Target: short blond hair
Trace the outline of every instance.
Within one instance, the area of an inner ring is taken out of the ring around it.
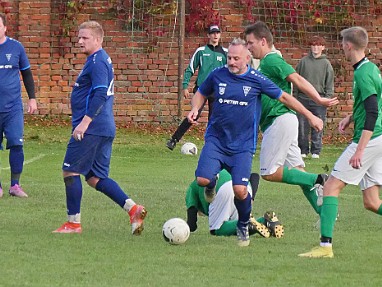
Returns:
[[[84,29],[89,29],[97,36],[101,38],[101,42],[103,39],[104,35],[104,31],[100,23],[99,23],[95,21],[85,21],[87,22],[83,22],[79,27],[79,30]]]

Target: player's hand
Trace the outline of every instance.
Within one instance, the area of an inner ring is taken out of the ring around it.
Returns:
[[[80,123],[76,127],[73,131],[72,137],[77,141],[81,141],[84,137],[85,133],[88,128],[89,125],[92,120],[90,117],[86,116],[84,116],[84,117]]]
[[[28,107],[27,111],[29,114],[33,114],[37,109],[37,104],[36,99],[29,99],[27,105],[27,109]]]
[[[358,169],[362,167],[362,160],[363,152],[358,150],[356,150],[356,151],[352,157],[350,158],[349,163],[354,169]]]
[[[339,125],[339,129],[338,127],[340,133],[343,134],[345,133],[346,128],[350,125],[351,121],[351,115],[348,115],[348,116],[344,118],[344,119],[340,121]]]
[[[323,130],[323,121],[318,117],[313,115],[312,117],[308,119],[311,127],[315,129],[318,132]]]
[[[337,97],[333,97],[335,98],[322,98],[320,99],[320,103],[322,106],[329,107],[336,105],[340,102],[339,101]]]
[[[196,120],[198,115],[198,109],[196,108],[192,108],[188,115],[187,114],[187,118],[189,122],[189,123],[194,124],[198,123],[197,122]]]
[[[189,97],[189,93],[188,89],[184,89],[183,92],[185,100],[186,99],[190,98]]]

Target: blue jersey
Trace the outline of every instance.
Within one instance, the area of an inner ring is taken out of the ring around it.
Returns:
[[[6,41],[2,44],[0,44],[0,112],[8,112],[12,110],[23,108],[21,94],[20,71],[30,68],[30,64],[22,44],[18,41],[8,37],[6,37]]]
[[[114,76],[112,62],[108,54],[103,49],[102,48],[88,57],[84,66],[76,81],[71,95],[72,123],[73,129],[79,124],[85,115],[90,116],[92,120],[85,134],[91,134],[101,136],[115,136],[115,124],[113,112],[114,90]],[[103,89],[106,100],[100,111],[94,116],[89,115],[89,108],[95,95],[96,89]]]
[[[282,95],[282,90],[271,81],[259,72],[249,67],[245,74],[236,75],[228,71],[228,66],[215,69],[207,78],[199,88],[199,92],[204,96],[213,95],[214,101],[212,112],[208,124],[205,136],[205,141],[213,141],[224,151],[228,153],[238,153],[248,151],[254,153],[256,149],[257,141],[258,128],[261,110],[261,94],[263,93],[274,99],[278,99]]]

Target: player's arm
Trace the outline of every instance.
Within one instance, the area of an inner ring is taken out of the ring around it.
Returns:
[[[205,101],[206,97],[202,95],[200,91],[198,90],[194,95],[192,99],[191,100],[191,106],[192,106],[191,110],[187,116],[188,121],[192,124],[196,124],[198,122],[196,121],[199,111],[200,107],[201,108]]]
[[[182,84],[183,85],[183,89],[184,97],[187,98],[189,97],[188,86],[192,76],[193,76],[197,68],[199,67],[200,63],[199,51],[197,50],[193,55],[190,60],[190,62],[184,73],[184,76]]]
[[[37,105],[35,93],[35,88],[34,81],[31,69],[29,67],[28,69],[22,70],[21,71],[23,82],[29,98],[27,105],[28,109],[28,113],[32,114],[34,112],[37,110]]]
[[[309,97],[316,103],[323,106],[328,107],[335,105],[339,103],[337,97],[333,98],[324,98],[319,95],[319,94],[311,84],[304,78],[297,73],[292,73],[285,79],[290,82],[300,91]]]
[[[197,207],[198,197],[198,186],[196,182],[196,180],[194,180],[190,185],[187,190],[185,199],[187,211],[187,223],[190,227],[190,231],[192,232],[196,231],[197,227],[197,217],[198,211]]]
[[[372,136],[378,116],[378,106],[377,95],[373,94],[364,100],[364,107],[366,114],[366,116],[363,130],[354,155],[350,158],[349,163],[353,168],[357,169],[362,166],[362,158],[364,151]]]
[[[301,114],[307,118],[311,126],[312,127],[317,131],[321,131],[323,128],[323,121],[308,110],[295,98],[289,94],[283,91],[279,99],[280,103],[281,102],[289,108]]]
[[[330,98],[333,96],[334,90],[334,71],[330,63],[328,63],[327,72],[326,70],[325,87],[325,96],[326,98]]]

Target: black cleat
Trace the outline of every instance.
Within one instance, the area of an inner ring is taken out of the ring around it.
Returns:
[[[265,226],[269,229],[271,236],[273,236],[277,238],[280,238],[284,236],[284,228],[283,226],[278,219],[274,211],[267,211],[264,215],[265,222]]]
[[[250,235],[256,234],[257,233],[261,235],[261,236],[265,238],[269,238],[270,236],[270,232],[268,228],[263,224],[259,222],[255,219],[252,217],[251,217],[248,224],[248,230]]]
[[[173,139],[169,139],[166,144],[166,147],[171,150],[174,150],[175,147],[177,142],[178,142],[177,140]]]

